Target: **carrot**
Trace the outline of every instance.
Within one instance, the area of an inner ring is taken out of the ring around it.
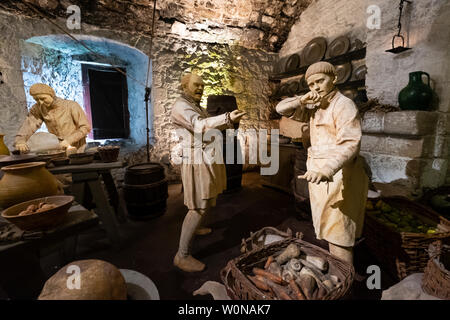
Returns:
[[[276,275],[266,271],[259,268],[253,268],[253,273],[256,275],[260,275],[278,284],[283,284],[283,282],[284,282],[282,278]]]
[[[270,288],[276,296],[278,299],[285,300],[292,300],[285,287],[281,286],[270,280],[266,278],[265,281],[266,283]]]
[[[263,281],[254,276],[249,276],[248,278],[254,283],[256,287],[260,289],[265,291],[269,291],[270,289],[268,285]]]
[[[269,256],[264,267],[264,269],[268,269],[268,268],[270,265],[274,260],[273,256]]]
[[[289,284],[293,291],[297,300],[306,300],[306,298],[305,297],[296,283],[294,279],[290,280]]]

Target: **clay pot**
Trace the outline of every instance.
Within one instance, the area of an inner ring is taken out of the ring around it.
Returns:
[[[428,111],[431,105],[432,97],[433,93],[430,84],[430,77],[428,73],[420,71],[409,73],[409,82],[407,86],[401,90],[398,96],[399,105],[402,110],[421,110]],[[422,79],[422,75],[426,75],[429,83],[425,84]]]
[[[6,208],[15,204],[34,199],[58,194],[60,190],[57,180],[45,167],[46,163],[44,162],[28,162],[30,163],[25,163],[6,166],[1,169],[4,173],[3,177],[0,181],[0,207]]]
[[[3,139],[4,135],[5,134],[0,133],[0,155],[10,155],[10,151],[9,150],[5,144]]]

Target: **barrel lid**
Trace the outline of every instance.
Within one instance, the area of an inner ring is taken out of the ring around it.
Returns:
[[[144,171],[149,172],[154,172],[159,171],[164,168],[159,163],[155,163],[151,162],[149,163],[143,163],[130,166],[126,169],[129,171],[136,172]]]

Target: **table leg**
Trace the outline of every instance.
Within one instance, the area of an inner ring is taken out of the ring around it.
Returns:
[[[123,194],[123,190],[119,191],[118,190],[119,196],[119,204],[117,209],[118,213],[118,218],[121,224],[127,222],[127,213],[128,213],[126,205],[124,199]]]
[[[72,192],[77,202],[82,205],[84,204],[84,197],[85,193],[84,192],[85,182],[75,182],[74,180],[72,187]]]
[[[120,245],[121,239],[119,230],[114,211],[112,209],[109,204],[107,197],[104,190],[101,185],[99,179],[95,180],[88,181],[89,186],[94,199],[94,201],[97,206],[96,212],[101,220],[104,224],[107,233],[109,238],[113,245],[117,247]]]
[[[117,190],[115,184],[114,180],[110,172],[103,172],[101,173],[104,183],[105,187],[108,193],[111,204],[114,208],[118,207],[119,198]]]
[[[65,239],[64,241],[63,248],[64,246],[63,253],[63,264],[72,263],[76,256],[76,251],[78,239],[77,235],[74,236]]]
[[[119,193],[117,189],[113,178],[110,172],[101,172],[105,186],[108,193],[111,204],[114,208],[116,210],[116,214],[119,221],[123,223],[127,221],[125,208],[126,208],[123,198],[122,194]]]

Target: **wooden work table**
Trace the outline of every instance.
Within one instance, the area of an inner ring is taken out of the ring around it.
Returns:
[[[79,204],[75,204],[69,209],[69,213],[66,220],[61,225],[54,229],[46,231],[43,236],[32,240],[24,240],[6,244],[0,244],[0,253],[10,250],[25,246],[41,247],[47,245],[47,244],[52,245],[57,241],[61,241],[68,237],[76,235],[80,232],[85,230],[88,228],[98,225],[98,216],[94,213],[86,209]],[[2,218],[0,218],[4,222],[9,223]]]
[[[72,165],[58,166],[47,169],[54,174],[74,173],[97,172],[108,172],[112,169],[116,169],[124,167],[124,163],[120,161],[115,162],[111,162],[107,163],[103,162],[95,162],[87,164],[77,165]]]
[[[100,162],[95,162],[87,164],[59,166],[47,169],[54,174],[66,174],[70,173],[72,176],[72,193],[78,203],[85,204],[84,200],[85,194],[85,189],[88,188],[92,195],[96,208],[95,210],[103,224],[110,240],[114,246],[119,247],[121,239],[117,221],[117,217],[125,219],[125,206],[121,198],[118,193],[114,180],[111,174],[111,169],[117,169],[126,166],[122,161],[108,163]],[[101,185],[103,179],[104,187]]]
[[[12,299],[35,299],[39,293],[48,277],[41,268],[40,259],[50,253],[59,250],[62,265],[72,262],[76,257],[77,236],[81,233],[97,226],[99,222],[97,215],[78,204],[74,204],[69,210],[69,213],[66,219],[62,224],[55,228],[47,231],[32,239],[22,240],[9,243],[0,244],[0,288],[4,292]],[[6,226],[10,223],[0,217],[0,225]]]

